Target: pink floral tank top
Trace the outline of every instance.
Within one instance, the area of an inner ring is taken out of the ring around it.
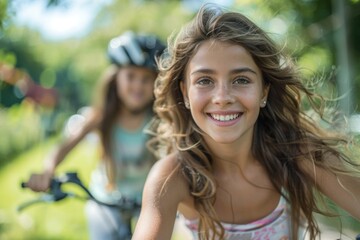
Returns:
[[[236,224],[222,223],[225,230],[225,239],[228,240],[281,240],[287,240],[291,239],[291,228],[290,215],[289,208],[284,197],[281,196],[278,204],[274,211],[267,216],[263,218],[247,224]],[[185,223],[192,233],[194,239],[198,239],[198,219],[191,220],[185,219]],[[303,231],[299,231],[299,239],[304,239]]]

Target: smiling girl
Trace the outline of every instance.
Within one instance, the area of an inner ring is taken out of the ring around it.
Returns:
[[[160,75],[155,84],[155,110],[160,118],[156,128],[159,153],[168,153],[152,168],[145,185],[142,211],[133,239],[170,239],[177,212],[184,218],[195,239],[303,239],[306,231],[312,240],[320,233],[312,212],[322,212],[315,199],[316,194],[328,197],[355,217],[360,220],[360,179],[357,171],[344,166],[359,167],[338,149],[342,146],[343,139],[324,131],[312,120],[305,115],[300,106],[300,99],[304,94],[312,103],[317,96],[305,88],[292,63],[260,28],[241,14],[205,6],[191,23],[183,29],[169,47],[160,64]]]

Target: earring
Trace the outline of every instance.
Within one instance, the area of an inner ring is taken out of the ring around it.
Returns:
[[[262,106],[262,108],[266,106],[267,102],[266,100],[263,100],[260,105],[261,108]]]
[[[185,107],[188,109],[190,109],[190,105],[188,101],[186,101],[188,100],[184,101]]]

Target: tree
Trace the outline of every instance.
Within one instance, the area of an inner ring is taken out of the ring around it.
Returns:
[[[293,27],[295,34],[303,39],[303,45],[296,53],[297,58],[300,59],[309,55],[316,61],[319,61],[319,51],[325,53],[326,60],[323,66],[324,72],[329,75],[336,74],[330,79],[338,89],[339,95],[343,97],[340,101],[340,106],[345,114],[350,114],[357,109],[360,102],[360,95],[355,93],[360,92],[360,70],[359,61],[354,61],[360,57],[360,47],[358,43],[360,40],[360,33],[357,28],[360,20],[360,1],[354,0],[317,0],[305,1],[293,0],[287,1],[285,5],[283,0],[277,0],[267,2],[274,13],[293,12],[296,20]],[[310,54],[316,49],[315,54]]]

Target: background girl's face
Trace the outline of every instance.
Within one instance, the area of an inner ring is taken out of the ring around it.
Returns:
[[[185,74],[185,82],[180,84],[185,100],[188,100],[190,104],[190,109],[193,119],[205,134],[204,139],[209,143],[209,141],[220,143],[229,143],[237,141],[252,140],[253,130],[254,126],[259,114],[260,106],[267,96],[268,87],[264,87],[261,71],[255,63],[252,57],[245,48],[239,45],[208,40],[202,43],[198,50],[188,63]]]
[[[144,110],[151,103],[153,99],[153,95],[154,81],[156,77],[156,73],[146,68],[131,66],[120,68],[117,75],[117,88],[118,96],[122,103],[124,107],[132,112],[140,112]]]

